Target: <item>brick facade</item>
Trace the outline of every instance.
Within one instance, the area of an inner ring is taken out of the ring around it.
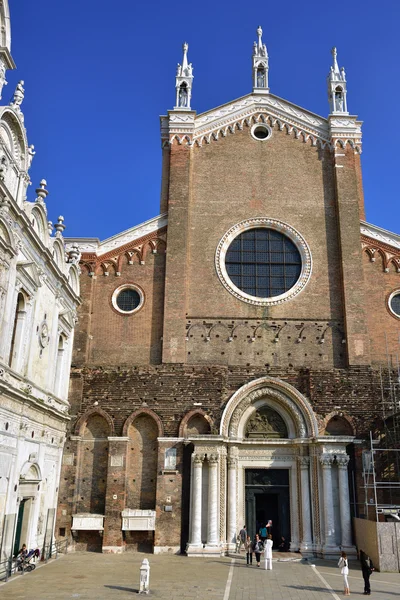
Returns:
[[[196,117],[194,112],[169,114],[169,141],[164,142],[161,208],[168,216],[168,227],[118,245],[111,251],[82,252],[82,299],[70,385],[71,425],[59,495],[58,527],[71,531],[71,516],[77,513],[99,513],[105,516],[104,533],[77,531],[76,547],[106,551],[139,550],[152,546],[169,551],[184,550],[189,539],[191,455],[197,444],[231,443],[222,437],[221,421],[234,394],[253,381],[265,377],[288,383],[308,401],[319,430],[308,439],[314,507],[314,549],[319,552],[323,545],[318,505],[322,487],[317,459],[323,444],[334,438],[345,445],[350,456],[352,512],[363,512],[364,497],[361,479],[361,457],[370,429],[379,426],[381,390],[379,366],[387,367],[385,332],[389,338],[389,351],[395,354],[398,320],[386,308],[387,295],[399,286],[400,266],[360,233],[360,219],[364,214],[359,145],[335,137],[333,118],[329,123],[306,112],[300,117],[332,135],[328,141],[309,131],[277,119],[271,107],[252,104],[249,95],[247,116],[203,140],[196,132]],[[215,262],[216,249],[223,235],[236,223],[259,217],[268,217],[296,229],[307,242],[312,256],[312,274],[305,288],[291,300],[265,306],[247,303],[227,291],[219,280]],[[111,296],[119,286],[130,283],[140,287],[146,297],[142,308],[132,315],[122,315],[111,305]],[[120,524],[123,509],[156,510],[155,531],[123,531]],[[252,137],[251,128],[257,122],[268,123],[272,135],[263,143]],[[220,494],[224,499],[226,484],[225,456],[221,449],[219,478]],[[186,138],[175,132],[175,121],[186,123]],[[167,467],[166,454],[176,448],[176,464]],[[222,539],[226,526],[226,515],[221,507],[219,521]],[[203,469],[207,486],[211,476],[211,462]],[[371,258],[378,255],[388,263],[383,266]],[[199,115],[199,130],[204,129],[204,116]],[[294,450],[301,458],[304,451],[299,444]],[[359,123],[352,117],[355,132]],[[349,443],[354,435],[358,444]]]

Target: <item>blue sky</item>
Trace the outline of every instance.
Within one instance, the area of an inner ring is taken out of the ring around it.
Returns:
[[[398,195],[399,147],[392,120],[397,117],[400,92],[398,26],[400,15],[400,3],[392,0],[350,0],[343,2],[312,0],[249,4],[235,0],[191,2],[79,0],[10,0],[13,54],[18,70],[8,73],[9,84],[3,91],[3,101],[10,101],[17,80],[24,79],[26,92],[23,107],[29,142],[35,144],[36,154],[30,173],[33,184],[29,191],[29,199],[35,198],[34,190],[42,176],[48,180],[48,215],[54,222],[59,214],[64,214],[68,236],[106,238],[158,214],[159,206],[161,162],[159,116],[173,107],[176,63],[181,61],[182,41],[189,42],[189,58],[194,67],[193,108],[199,113],[251,92],[251,52],[257,26],[262,25],[270,59],[270,92],[324,116],[328,114],[326,78],[331,62],[330,48],[335,44],[338,48],[339,64],[347,69],[349,111],[364,121],[362,158],[367,221],[400,233]]]

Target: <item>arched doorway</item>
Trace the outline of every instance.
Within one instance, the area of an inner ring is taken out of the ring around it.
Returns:
[[[16,524],[14,542],[14,554],[18,552],[22,545],[25,544],[29,547],[32,540],[33,533],[32,528],[33,516],[34,508],[42,478],[39,466],[35,463],[27,461],[22,468],[19,481],[18,492],[18,497],[19,503]]]

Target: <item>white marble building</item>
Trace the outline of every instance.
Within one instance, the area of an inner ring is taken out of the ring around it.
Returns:
[[[0,108],[0,561],[9,556],[17,546],[40,547],[49,542],[53,531],[61,462],[69,405],[67,399],[73,335],[79,298],[79,273],[77,263],[80,254],[74,247],[66,254],[63,237],[63,217],[59,217],[55,228],[48,219],[45,200],[48,193],[45,180],[41,181],[34,201],[27,201],[26,194],[30,180],[28,172],[35,152],[33,145],[29,146],[21,106],[24,99],[24,83],[20,80],[9,104],[5,102]],[[0,3],[0,93],[4,86],[6,69],[15,67],[10,54],[10,26],[7,0]]]
[[[194,445],[191,474],[190,523],[188,555],[199,556],[224,553],[235,549],[238,532],[247,523],[249,533],[253,539],[258,499],[269,506],[271,511],[265,518],[276,517],[280,523],[280,530],[290,542],[290,551],[301,551],[303,555],[316,555],[335,558],[342,549],[351,555],[356,553],[352,541],[348,472],[349,457],[345,449],[355,438],[344,436],[319,436],[316,418],[309,401],[290,384],[271,377],[263,377],[244,385],[232,396],[223,413],[219,435],[193,436],[185,441]],[[254,415],[268,411],[270,421],[281,422],[285,431],[282,437],[274,436],[274,432],[265,431],[265,424],[249,435],[248,425]]]

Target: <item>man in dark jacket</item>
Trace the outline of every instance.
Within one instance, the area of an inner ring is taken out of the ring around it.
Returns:
[[[371,595],[370,580],[370,576],[374,569],[373,564],[369,556],[362,550],[360,550],[359,555],[364,583],[364,595]]]

